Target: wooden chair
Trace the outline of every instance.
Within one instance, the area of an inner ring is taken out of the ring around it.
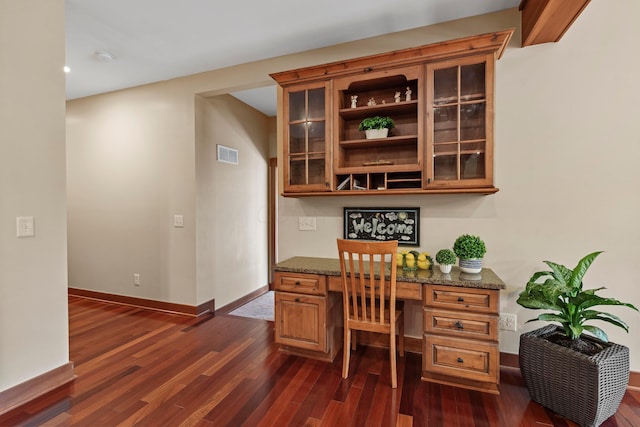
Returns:
[[[396,301],[396,275],[397,261],[396,257],[398,241],[361,241],[337,239],[342,281],[344,321],[343,378],[348,378],[351,343],[353,338],[353,349],[355,349],[356,331],[362,331],[389,334],[389,344],[392,388],[397,388],[396,359],[396,325],[399,333],[398,348],[401,357],[404,356],[404,313],[402,301]]]

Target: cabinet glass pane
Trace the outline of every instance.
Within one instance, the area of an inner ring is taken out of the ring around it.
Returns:
[[[457,159],[458,159],[457,155],[437,155],[433,158],[434,166],[434,180],[458,180],[457,171]]]
[[[466,154],[461,156],[461,179],[474,179],[485,178],[485,154],[481,152],[482,153]]]
[[[456,104],[455,106],[439,107],[434,108],[434,143],[445,142],[458,141],[458,109]]]
[[[324,152],[325,148],[325,122],[311,122],[308,124],[309,146],[309,153],[315,153]]]
[[[485,139],[485,102],[480,103],[466,104],[461,106],[460,111],[461,116],[460,120],[462,124],[461,129],[461,134],[460,139],[464,141],[468,140]]]
[[[302,157],[304,158],[291,159],[289,163],[289,185],[302,185],[306,184],[306,158]]]
[[[306,114],[305,91],[299,92],[289,92],[289,121],[295,121],[302,120],[306,118]]]
[[[321,119],[325,117],[325,91],[323,87],[318,89],[313,89],[308,91],[308,97],[309,109],[307,119]]]
[[[306,153],[306,123],[290,124],[289,127],[289,153],[293,154]]]
[[[441,104],[445,104],[453,102],[457,102],[458,88],[458,67],[452,67],[443,69],[435,70],[434,75],[434,104],[438,105]]]
[[[308,184],[325,184],[325,158],[310,158],[308,163],[309,171]]]
[[[460,89],[461,100],[466,101],[466,100],[485,99],[485,64],[482,63],[464,66],[461,67],[461,91]]]

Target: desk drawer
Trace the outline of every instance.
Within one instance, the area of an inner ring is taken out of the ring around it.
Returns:
[[[487,313],[498,313],[499,297],[499,291],[487,289],[466,288],[434,285],[427,285],[424,290],[424,305],[427,307],[466,311],[471,311]]]
[[[443,337],[425,334],[423,338],[423,369],[428,372],[446,375],[476,381],[497,383],[499,371],[499,355],[497,343],[482,342],[462,339]]]
[[[423,317],[424,321],[424,332],[430,334],[436,333],[463,338],[478,339],[493,341],[498,341],[498,316],[494,315],[452,311],[425,308]]]
[[[326,295],[327,291],[326,280],[326,276],[320,275],[302,273],[274,272],[274,286],[275,290],[315,295]]]
[[[396,281],[396,296],[398,300],[411,300],[422,301],[422,283],[406,282]],[[341,276],[328,276],[328,287],[329,291],[338,292],[342,292],[342,281]]]

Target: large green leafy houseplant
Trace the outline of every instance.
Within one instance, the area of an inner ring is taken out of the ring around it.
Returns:
[[[552,270],[535,272],[527,283],[525,290],[520,293],[517,303],[526,308],[551,310],[552,312],[543,313],[536,318],[528,321],[540,321],[559,322],[564,330],[565,335],[573,342],[581,339],[583,332],[587,331],[604,342],[608,342],[607,334],[598,327],[584,323],[594,320],[601,320],[622,328],[628,332],[628,325],[620,318],[610,313],[594,310],[593,307],[606,305],[613,306],[624,306],[638,310],[633,304],[621,302],[615,299],[601,297],[595,293],[606,288],[583,289],[583,278],[592,263],[601,252],[595,252],[587,255],[579,261],[575,268],[571,269],[559,264],[548,261],[544,261]]]
[[[541,320],[555,323],[521,334],[519,352],[520,370],[531,399],[584,427],[596,427],[616,412],[625,393],[629,378],[629,348],[623,345],[609,342],[606,333],[598,327],[586,323],[596,319],[607,322],[628,331],[628,325],[615,315],[594,309],[597,306],[624,306],[637,310],[633,305],[610,298],[601,297],[595,293],[605,288],[583,289],[583,278],[590,266],[601,252],[594,252],[581,259],[573,270],[551,261],[545,261],[552,271],[541,271],[534,273],[516,302],[525,308],[550,310],[529,321]]]

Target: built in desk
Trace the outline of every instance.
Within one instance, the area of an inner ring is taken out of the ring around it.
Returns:
[[[499,345],[498,341],[499,291],[506,288],[504,283],[492,270],[485,268],[477,275],[463,273],[455,265],[450,274],[442,274],[439,269],[410,271],[397,270],[397,299],[420,301],[423,309],[422,360],[422,380],[452,385],[498,394],[499,372]],[[274,269],[275,307],[275,339],[283,351],[332,362],[342,346],[342,289],[339,259],[310,257],[293,257],[277,264]]]

